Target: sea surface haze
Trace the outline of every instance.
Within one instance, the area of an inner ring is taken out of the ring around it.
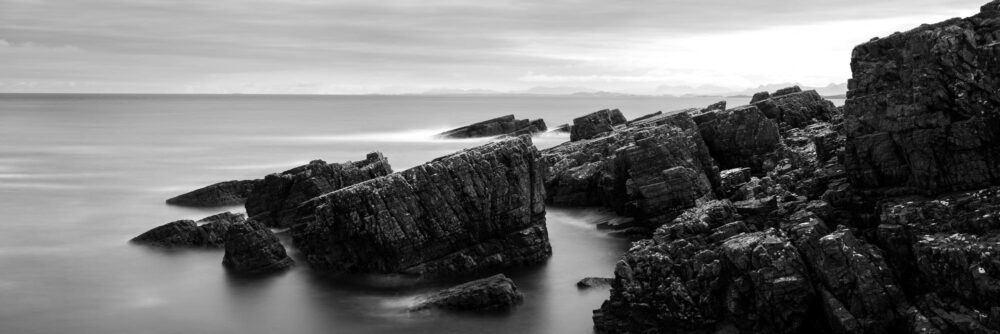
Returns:
[[[584,276],[612,276],[614,264],[629,245],[626,240],[608,236],[593,227],[609,213],[590,209],[548,208],[547,221],[554,254],[545,265],[506,271],[525,295],[525,302],[510,313],[495,315],[452,314],[432,312],[410,313],[405,309],[423,294],[458,282],[417,283],[400,277],[369,275],[324,275],[310,270],[303,262],[289,272],[265,278],[248,279],[228,275],[221,265],[222,250],[161,250],[130,244],[127,240],[151,228],[178,219],[197,219],[237,207],[196,209],[165,205],[166,198],[219,181],[258,178],[318,159],[333,162],[364,159],[366,152],[382,151],[397,172],[449,153],[485,143],[488,139],[444,140],[433,136],[443,130],[513,113],[518,118],[544,118],[550,128],[602,108],[620,108],[629,119],[653,112],[705,106],[721,98],[532,96],[333,96],[0,94],[0,269],[0,333],[473,333],[591,333],[591,313],[608,295],[607,288],[579,291],[574,284]],[[547,133],[533,139],[539,149],[568,141],[568,135]],[[730,107],[747,103],[749,98],[731,98]]]

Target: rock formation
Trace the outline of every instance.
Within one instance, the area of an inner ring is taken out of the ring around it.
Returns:
[[[778,90],[774,94],[755,96],[752,105],[756,107],[768,117],[782,124],[792,127],[801,127],[819,121],[828,122],[838,117],[839,113],[833,103],[821,97],[815,90],[802,91],[798,86]]]
[[[224,246],[224,238],[231,225],[245,222],[245,215],[228,212],[224,212],[213,216],[206,217],[198,221],[186,220],[178,220],[152,229],[132,239],[133,243],[165,248],[182,247],[200,247],[219,248]]]
[[[295,226],[292,231],[294,242],[313,269],[340,272],[406,273],[434,276],[476,272],[510,266],[535,264],[546,260],[551,254],[545,222],[544,189],[542,183],[543,171],[538,152],[527,135],[505,139],[443,157],[405,171],[367,181],[320,196],[303,204],[298,210]]]
[[[315,160],[306,165],[300,166],[281,173],[269,175],[259,182],[247,198],[246,211],[251,218],[267,226],[276,227],[290,227],[297,207],[304,202],[321,195],[351,185],[393,173],[387,159],[380,153],[369,153],[365,160],[356,162],[332,163],[328,164],[321,160]]]
[[[577,282],[576,286],[580,289],[586,289],[609,286],[614,280],[612,278],[594,277],[586,277]]]
[[[250,193],[260,180],[235,180],[216,183],[166,200],[167,204],[183,206],[200,207],[213,207],[235,205],[239,205],[244,203]]]
[[[718,170],[694,122],[688,113],[682,112],[676,114],[655,116],[617,129],[597,138],[569,142],[543,151],[542,156],[547,168],[545,183],[549,203],[566,206],[605,206],[623,215],[636,217],[646,226],[652,228],[669,221],[681,211],[695,205],[696,199],[713,196],[713,186],[719,182]]]
[[[447,138],[466,138],[489,137],[504,135],[514,135],[531,134],[543,132],[547,130],[544,120],[540,119],[532,120],[525,119],[521,120],[516,119],[512,114],[476,123],[444,132],[438,135]]]
[[[422,298],[410,311],[417,311],[431,309],[439,309],[455,311],[507,311],[521,302],[523,297],[512,280],[501,274],[469,282],[443,290]]]
[[[243,275],[258,275],[279,272],[287,269],[294,265],[294,261],[287,255],[285,249],[276,236],[266,227],[252,220],[231,225],[225,236],[225,253],[222,264],[231,272]]]
[[[605,109],[574,119],[571,131],[571,140],[575,141],[593,138],[604,133],[612,131],[616,125],[625,124],[626,120],[622,113],[617,109]]]
[[[844,111],[847,142],[845,165],[855,185],[874,188],[909,188],[919,191],[938,192],[982,188],[1000,181],[1000,123],[1000,38],[1000,12],[993,3],[983,6],[981,13],[966,19],[954,19],[874,40],[855,47],[851,63],[853,74]]]
[[[779,148],[781,140],[777,124],[767,117],[760,110],[753,106],[745,106],[727,110],[713,110],[698,114],[694,118],[700,129],[702,138],[721,169],[727,169],[743,167],[750,167],[752,173],[761,173],[765,170],[773,167],[780,158]]]

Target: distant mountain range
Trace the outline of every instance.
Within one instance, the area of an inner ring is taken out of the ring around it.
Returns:
[[[613,92],[591,89],[584,87],[563,86],[547,87],[534,87],[520,91],[501,91],[481,89],[449,89],[445,88],[428,90],[417,95],[479,95],[483,96],[498,95],[560,95],[606,97],[649,96],[671,96],[684,97],[701,96],[736,97],[751,96],[755,93],[765,91],[772,92],[782,88],[798,85],[804,90],[815,90],[821,95],[829,97],[843,97],[847,91],[847,83],[838,84],[832,83],[826,86],[820,87],[807,86],[794,83],[763,84],[755,88],[741,90],[711,85],[694,87],[686,86],[673,86],[665,85],[657,87],[652,94],[637,94],[622,92]]]

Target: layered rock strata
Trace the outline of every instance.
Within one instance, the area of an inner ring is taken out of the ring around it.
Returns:
[[[433,276],[469,273],[511,266],[535,264],[546,260],[551,253],[545,222],[545,190],[542,183],[543,171],[538,152],[527,135],[505,139],[443,157],[408,170],[364,182],[322,195],[303,204],[298,210],[292,234],[295,244],[313,269],[340,272],[403,273]]]
[[[439,136],[447,138],[466,138],[489,137],[504,135],[514,135],[531,134],[543,132],[547,130],[544,120],[540,119],[533,120],[523,119],[517,119],[512,115],[504,116],[480,122],[443,132]]]
[[[571,141],[590,139],[602,134],[612,131],[618,125],[625,124],[626,120],[623,114],[617,109],[605,109],[574,119],[571,129]]]
[[[226,234],[231,226],[245,221],[245,215],[237,213],[225,212],[195,221],[191,220],[179,220],[156,227],[132,239],[133,243],[165,248],[184,247],[198,247],[219,248],[223,247]]]
[[[201,207],[212,207],[236,205],[243,204],[253,189],[261,180],[235,180],[216,183],[166,200],[167,204],[182,206]]]
[[[454,311],[474,312],[495,311],[508,311],[523,301],[523,297],[512,280],[501,274],[493,276],[469,282],[431,294],[420,299],[410,311],[417,311],[429,309],[438,309]]]
[[[234,224],[230,227],[225,235],[225,254],[222,263],[230,272],[243,275],[259,275],[280,272],[286,270],[294,265],[294,261],[288,256],[283,245],[279,241],[272,231],[265,226],[253,220],[249,220],[245,222]]]

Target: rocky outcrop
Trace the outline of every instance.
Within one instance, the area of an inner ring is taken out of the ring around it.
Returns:
[[[178,220],[152,229],[132,239],[133,243],[165,248],[184,247],[203,247],[216,248],[223,247],[226,234],[231,226],[245,221],[245,215],[236,213],[226,212],[207,217],[197,221],[189,220]]]
[[[617,109],[605,109],[574,119],[571,131],[571,141],[576,141],[594,138],[602,134],[612,131],[616,125],[625,124],[626,120],[623,114]]]
[[[873,40],[854,48],[851,64],[853,74],[844,111],[847,142],[845,164],[853,184],[859,187],[909,189],[937,193],[956,190],[975,189],[1000,183],[1000,122],[1000,35],[1000,13],[992,3],[982,7],[980,14],[964,19],[954,19]]]
[[[429,309],[440,309],[454,311],[476,312],[491,311],[508,311],[523,301],[523,297],[512,280],[501,274],[469,282],[447,289],[438,292],[420,299],[416,305],[412,307],[410,311],[417,311]]]
[[[247,198],[246,211],[251,218],[267,226],[274,227],[290,227],[293,223],[296,208],[301,204],[317,196],[355,184],[392,173],[387,159],[380,153],[369,153],[365,160],[356,162],[333,163],[329,164],[321,160],[315,160],[306,165],[300,166],[281,173],[269,175],[259,182]]]
[[[684,209],[694,206],[697,199],[714,196],[712,187],[719,182],[718,170],[703,141],[697,127],[688,113],[682,113],[658,116],[618,129],[598,138],[570,142],[542,151],[542,157],[546,164],[545,185],[549,203],[564,206],[605,206],[623,215],[637,218],[649,230],[669,221]]]
[[[543,167],[539,161],[539,154],[527,135],[501,140],[446,156],[408,170],[364,182],[322,195],[303,204],[298,210],[292,236],[303,257],[316,270],[343,272],[402,273],[436,276],[476,272],[511,266],[535,264],[545,261],[551,253],[545,222],[545,190],[542,185]]]
[[[780,158],[779,148],[781,143],[781,138],[777,124],[767,117],[754,106],[745,106],[727,110],[713,110],[695,115],[694,119],[700,129],[702,138],[721,169],[729,169],[743,167],[749,167],[752,173],[761,173],[774,167]]]
[[[167,204],[182,206],[201,207],[212,207],[236,205],[242,204],[246,201],[247,197],[260,180],[235,180],[216,183],[166,200]]]
[[[814,90],[803,91],[797,86],[778,90],[774,94],[755,96],[751,103],[768,117],[783,125],[798,128],[820,121],[829,122],[838,117],[838,110],[831,101],[824,99]]]
[[[503,135],[514,135],[531,134],[543,132],[547,130],[544,120],[540,119],[532,120],[524,119],[520,120],[511,115],[504,116],[480,122],[443,132],[439,136],[447,138],[466,138],[493,137]]]
[[[562,124],[557,126],[552,130],[552,132],[561,133],[571,133],[572,129],[572,125],[566,124]]]
[[[243,275],[257,275],[268,274],[283,271],[293,266],[294,262],[286,253],[285,249],[276,236],[266,227],[253,220],[249,220],[244,222],[231,225],[225,236],[225,254],[222,263],[230,272]]]

